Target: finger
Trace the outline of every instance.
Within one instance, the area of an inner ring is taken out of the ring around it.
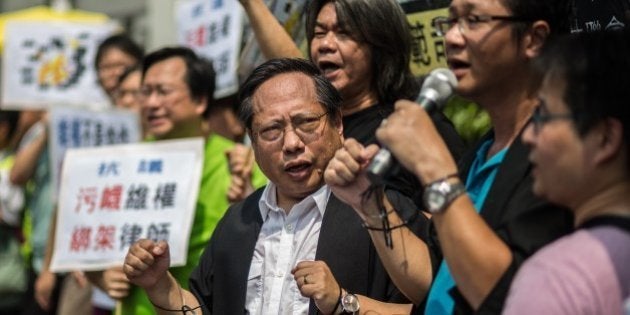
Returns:
[[[364,150],[364,146],[356,140],[352,138],[350,138],[346,140],[345,139],[343,147],[347,152],[351,158],[355,160],[359,160],[361,156],[361,152]]]
[[[388,117],[388,119],[395,115],[400,115],[402,111],[403,113],[408,109],[414,107],[422,107],[417,104],[417,103],[407,100],[402,99],[395,102],[395,110],[393,114]]]
[[[125,274],[122,269],[122,267],[117,267],[117,269],[116,270],[112,270],[109,274],[109,278],[114,281],[119,282],[128,282],[128,280]]]
[[[373,157],[377,154],[380,149],[380,147],[379,146],[375,144],[371,144],[364,149],[361,155],[362,159],[365,161],[371,161]]]
[[[125,260],[124,269],[125,273],[129,279],[142,275],[142,274],[149,266],[140,259],[137,257],[132,255],[128,255]]]
[[[129,290],[127,289],[111,289],[107,291],[107,293],[111,298],[116,299],[120,299],[124,298],[129,295]]]
[[[165,241],[159,241],[153,249],[152,251],[153,255],[158,256],[162,256],[167,253],[168,253],[169,249],[169,246],[167,242]]]
[[[349,148],[347,147],[342,148],[336,151],[334,157],[332,161],[337,161],[341,164],[337,164],[338,170],[345,172],[344,168],[345,169],[354,174],[358,173],[360,170],[362,161],[361,154],[364,148],[359,144],[357,143],[358,146],[351,144]],[[349,139],[353,141],[355,139]]]
[[[36,301],[42,309],[48,311],[49,309],[49,301],[48,294],[44,294],[43,292],[36,292],[35,296],[36,300]]]
[[[344,162],[343,162],[338,159],[330,160],[327,170],[330,170],[329,176],[330,176],[334,184],[344,186],[354,181],[356,177],[358,170],[359,166],[355,165],[356,170],[351,170],[349,166]]]

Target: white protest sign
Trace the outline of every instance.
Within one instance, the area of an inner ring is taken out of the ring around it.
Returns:
[[[265,2],[269,9],[279,22],[293,39],[298,46],[305,40],[304,14],[305,10],[306,0],[266,0]],[[244,32],[245,40],[245,45],[240,56],[238,73],[241,78],[245,78],[259,65],[263,63],[265,59],[261,51],[254,33],[249,25],[247,25]]]
[[[97,270],[121,265],[131,244],[142,238],[167,241],[170,245],[171,265],[180,266],[186,263],[188,241],[196,204],[202,168],[204,143],[202,137],[183,140],[173,140],[148,143],[68,150],[63,167],[54,249],[50,270],[56,272],[74,270]]]
[[[176,10],[177,30],[178,43],[191,48],[198,54],[212,60],[214,68],[217,74],[216,83],[215,97],[219,98],[230,95],[238,90],[237,63],[241,45],[243,11],[237,0],[187,0],[178,2]]]
[[[113,109],[106,111],[98,111],[80,108],[56,107],[49,110],[49,128],[50,132],[49,143],[50,157],[53,185],[53,197],[58,190],[59,176],[65,152],[69,148],[92,147],[140,142],[142,135],[138,113],[129,110]]]
[[[95,105],[107,104],[109,101],[98,84],[94,63],[95,52],[99,44],[115,30],[115,25],[110,23],[43,22],[11,21],[5,25],[5,39],[2,63],[2,106],[13,108],[47,108],[58,104],[71,105]]]

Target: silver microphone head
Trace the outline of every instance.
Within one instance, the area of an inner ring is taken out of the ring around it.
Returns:
[[[452,71],[446,68],[438,68],[434,70],[427,76],[422,85],[420,94],[418,98],[424,98],[432,101],[440,107],[442,107],[453,93],[458,83],[456,78]]]

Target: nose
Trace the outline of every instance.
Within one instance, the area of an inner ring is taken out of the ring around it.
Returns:
[[[288,154],[299,152],[304,149],[304,143],[297,133],[293,127],[288,127],[284,132],[283,147],[283,151]]]
[[[464,45],[465,41],[464,37],[461,30],[460,22],[458,20],[458,22],[454,24],[449,28],[444,37],[447,49],[452,49],[457,47],[461,47]]]
[[[150,109],[159,107],[160,103],[160,99],[155,91],[151,91],[148,95],[146,94],[142,95],[141,100],[141,104],[143,108]]]
[[[332,32],[327,32],[324,36],[318,39],[318,44],[317,48],[319,52],[328,52],[335,51],[337,47],[336,38],[334,33]]]

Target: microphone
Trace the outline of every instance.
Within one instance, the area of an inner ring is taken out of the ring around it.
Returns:
[[[457,80],[454,74],[448,68],[439,68],[432,71],[423,82],[419,95],[416,99],[416,103],[423,107],[427,113],[431,114],[437,110],[441,110],[454,91],[457,86]],[[371,182],[379,184],[383,182],[384,178],[392,171],[397,163],[389,150],[382,147],[374,157],[367,170],[367,175]]]

